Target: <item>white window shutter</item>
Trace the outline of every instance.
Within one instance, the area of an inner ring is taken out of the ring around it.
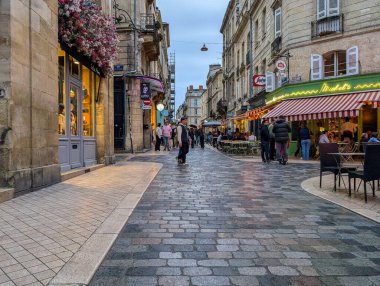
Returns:
[[[317,19],[321,19],[326,17],[327,15],[327,10],[326,3],[327,5],[327,0],[317,0]]]
[[[275,80],[275,76],[273,72],[271,72],[267,71],[266,74],[266,92],[272,92],[274,89]]]
[[[346,50],[346,65],[347,75],[354,75],[359,73],[359,62],[358,47],[356,46],[354,46]]]
[[[281,19],[282,21],[281,16],[281,7],[275,10],[275,38],[276,38],[280,36],[281,36],[281,29],[282,24]]]
[[[323,68],[322,67],[322,56],[318,54],[312,54],[311,57],[311,80],[317,80],[322,79]]]
[[[329,0],[328,3],[328,13],[327,13],[329,17],[332,16],[340,15],[339,14],[339,0]]]

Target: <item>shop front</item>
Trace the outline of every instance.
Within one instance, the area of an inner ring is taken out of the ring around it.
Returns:
[[[363,132],[372,131],[378,131],[380,127],[380,74],[372,74],[366,75],[342,78],[294,85],[290,85],[268,95],[267,100],[267,104],[277,104],[273,109],[264,116],[264,118],[276,118],[281,115],[285,117],[291,123],[292,129],[292,141],[290,154],[297,145],[299,125],[304,121],[312,132],[315,146],[321,132],[325,130],[331,142],[342,140],[345,124],[349,124],[355,127],[354,141],[359,141]]]
[[[75,168],[96,164],[96,116],[95,103],[98,97],[101,77],[95,73],[78,60],[60,48],[58,54],[59,69],[58,118],[59,148],[59,162],[61,165],[61,171],[66,171]]]

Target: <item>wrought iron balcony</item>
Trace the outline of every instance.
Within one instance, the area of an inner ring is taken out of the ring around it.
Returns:
[[[272,52],[280,52],[282,48],[282,37],[280,36],[278,37],[273,41],[271,45],[272,49]]]
[[[156,27],[155,19],[154,14],[141,14],[140,17],[140,24],[141,30],[145,31],[149,32],[148,31],[152,32],[155,31]]]
[[[318,21],[311,22],[311,35],[312,39],[314,39],[333,34],[343,33],[344,21],[344,15],[342,14],[340,15],[334,16],[321,19],[317,20]]]

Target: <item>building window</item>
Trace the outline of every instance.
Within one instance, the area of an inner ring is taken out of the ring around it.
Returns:
[[[262,13],[262,21],[261,25],[262,33],[262,38],[264,39],[266,35],[266,9],[265,7]]]
[[[336,52],[331,52],[324,55],[323,57],[324,77],[326,78],[330,77],[334,77],[346,75],[346,51],[334,51]]]
[[[95,81],[94,74],[87,68],[83,65],[83,86],[82,109],[82,116],[83,126],[82,128],[83,136],[94,136],[94,93]]]
[[[275,38],[277,38],[281,36],[281,30],[282,26],[281,19],[281,7],[275,10]]]
[[[318,54],[311,54],[311,80],[317,80],[325,78],[342,76],[349,75],[354,75],[359,73],[359,66],[358,47],[354,46],[344,51],[345,50],[336,51],[332,51],[325,54],[323,56]]]
[[[266,63],[266,59],[263,59],[262,64],[262,74],[265,74],[266,70],[266,65],[267,65]]]
[[[257,48],[259,44],[258,39],[258,31],[259,23],[257,19],[255,23],[254,34],[255,48]]]
[[[198,106],[198,102],[197,99],[194,99],[194,106]]]
[[[66,85],[65,76],[66,59],[64,50],[58,49],[58,60],[59,64],[58,83],[58,102],[59,106],[58,111],[58,134],[61,135],[65,135],[66,133],[66,115],[67,111],[66,96]]]
[[[339,15],[339,0],[317,0],[317,19],[321,19],[334,16]]]

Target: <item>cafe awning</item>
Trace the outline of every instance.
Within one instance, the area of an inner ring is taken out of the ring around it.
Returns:
[[[380,91],[373,92],[359,93],[330,96],[324,96],[292,99],[286,100],[282,102],[267,114],[263,118],[274,118],[281,115],[285,116],[287,120],[292,121],[310,120],[330,118],[355,117],[359,115],[360,108],[365,104],[370,104],[374,107],[380,106]]]

